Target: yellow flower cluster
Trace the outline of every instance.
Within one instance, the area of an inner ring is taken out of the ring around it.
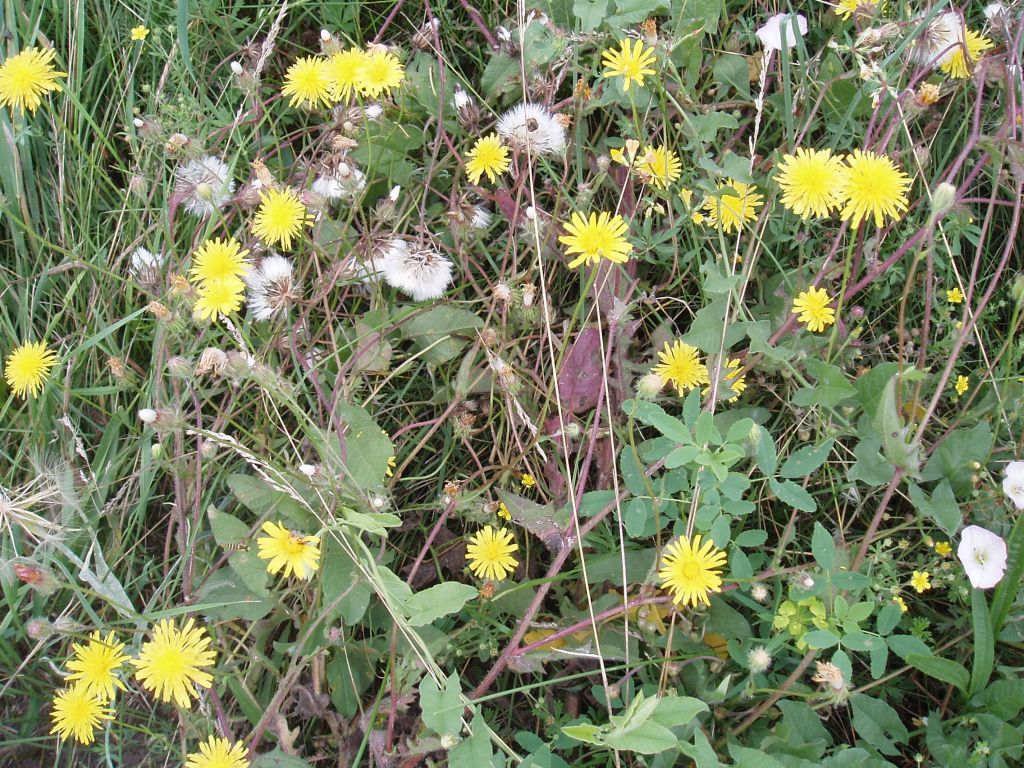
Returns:
[[[195,303],[195,314],[203,319],[215,319],[222,315],[229,315],[238,311],[244,299],[245,284],[243,280],[249,272],[250,266],[246,259],[248,254],[234,238],[222,239],[215,238],[207,240],[194,252],[190,274],[198,291],[198,297]]]
[[[400,60],[383,46],[372,46],[366,50],[354,47],[335,53],[329,57],[318,56],[302,57],[296,60],[286,72],[282,95],[288,97],[291,106],[304,106],[309,108],[328,107],[336,103],[348,101],[355,95],[374,99],[388,95],[404,81],[405,73]]]

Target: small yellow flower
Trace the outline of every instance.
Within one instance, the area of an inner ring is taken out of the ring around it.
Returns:
[[[655,62],[654,49],[646,47],[642,40],[635,40],[632,46],[629,39],[620,40],[620,49],[613,48],[603,51],[602,58],[605,68],[603,73],[606,78],[616,77],[623,77],[623,90],[628,92],[632,82],[636,82],[638,86],[643,86],[645,76],[657,74],[653,66]]]
[[[902,613],[907,613],[909,609],[908,606],[903,597],[898,595],[893,597],[893,602],[898,605]]]
[[[67,662],[67,668],[72,671],[67,679],[84,688],[89,695],[98,697],[104,704],[114,698],[116,688],[126,690],[124,683],[117,677],[117,673],[130,658],[124,654],[125,645],[117,640],[113,631],[108,632],[106,638],[101,638],[100,631],[95,631],[88,644],[73,643],[74,656]]]
[[[665,189],[679,178],[681,170],[681,162],[674,151],[665,147],[647,148],[641,156],[635,167],[637,172],[649,180],[656,189]]]
[[[95,729],[105,721],[112,720],[113,714],[99,697],[89,693],[83,685],[76,685],[57,692],[54,697],[51,716],[53,724],[50,732],[65,740],[72,736],[80,743],[87,745],[93,743]]]
[[[507,506],[503,501],[499,501],[497,507],[496,515],[501,519],[508,521],[512,520],[511,514]]]
[[[735,189],[735,194],[726,193],[708,197],[705,201],[703,207],[708,225],[713,227],[720,224],[725,233],[737,232],[747,222],[755,219],[758,211],[763,204],[763,198],[754,185],[743,183],[730,178],[725,184],[717,184],[719,190],[730,188]]]
[[[523,473],[521,476],[520,481],[523,486],[528,488],[532,488],[536,486],[536,481],[532,474],[527,473]]]
[[[934,547],[936,554],[944,557],[949,555],[952,550],[950,542],[937,542]]]
[[[194,306],[195,315],[202,319],[215,319],[221,316],[226,316],[238,312],[244,299],[245,284],[237,278],[229,277],[205,282],[199,289],[198,296]]]
[[[970,382],[968,377],[964,375],[958,375],[955,385],[956,395],[961,396],[969,390],[970,386]]]
[[[334,98],[338,100],[347,100],[354,91],[358,90],[361,80],[362,70],[367,60],[368,54],[362,49],[354,47],[335,53],[328,61],[328,72],[333,88]]]
[[[150,29],[143,25],[133,27],[130,31],[130,38],[132,41],[141,42],[145,40],[150,33]]]
[[[964,301],[965,297],[959,287],[955,287],[951,290],[947,290],[946,293],[947,303],[956,305],[960,304]]]
[[[193,263],[189,272],[201,285],[211,281],[229,278],[243,279],[249,272],[250,266],[244,258],[249,254],[249,250],[243,250],[239,242],[233,238],[224,239],[214,238],[205,241],[193,254]]]
[[[15,395],[25,398],[30,394],[35,398],[42,389],[46,379],[57,360],[56,352],[49,350],[45,342],[25,342],[9,354],[4,371],[5,379]]]
[[[798,294],[794,302],[792,312],[798,315],[798,320],[806,326],[810,332],[820,332],[835,322],[835,309],[828,305],[834,300],[826,290],[812,287]]]
[[[205,742],[200,742],[198,752],[191,753],[187,756],[184,768],[248,768],[250,764],[245,746],[240,742],[231,742],[227,739],[210,735]]]
[[[388,94],[403,82],[405,73],[400,60],[393,54],[382,48],[376,48],[367,53],[358,76],[357,87],[362,95],[374,98]]]
[[[671,346],[666,341],[664,350],[658,352],[659,363],[652,369],[653,373],[675,386],[680,396],[684,396],[689,390],[709,383],[709,377],[706,365],[699,360],[698,350],[694,347],[676,339]]]
[[[837,15],[845,20],[850,18],[854,14],[870,17],[874,15],[880,6],[884,8],[884,3],[879,0],[838,0],[835,7],[835,11]]]
[[[317,536],[302,535],[291,531],[279,523],[273,523],[268,521],[261,526],[266,535],[257,538],[258,555],[261,559],[268,560],[267,571],[272,574],[276,574],[283,569],[283,574],[286,578],[293,574],[300,579],[308,580],[319,567],[320,556],[319,541]]]
[[[569,262],[568,267],[575,268],[583,264],[599,264],[602,258],[615,263],[626,263],[633,248],[625,236],[628,226],[620,215],[602,211],[598,214],[591,212],[588,220],[576,211],[571,216],[570,221],[562,225],[568,234],[559,237],[559,241],[566,246],[566,254],[570,256],[576,254],[576,258]]]
[[[195,626],[195,619],[189,618],[179,630],[170,619],[159,620],[153,629],[151,639],[143,643],[138,657],[130,660],[136,668],[135,677],[146,691],[150,691],[158,700],[166,702],[173,701],[181,707],[188,708],[192,699],[199,696],[196,686],[210,688],[213,682],[212,676],[206,669],[215,663],[216,653],[209,649],[210,639],[204,628]]]
[[[294,238],[298,237],[304,227],[309,226],[312,222],[312,217],[295,191],[289,188],[282,190],[272,188],[265,192],[260,193],[261,204],[257,210],[252,228],[253,234],[265,241],[268,245],[278,245],[285,250],[290,250]]]
[[[727,398],[727,402],[736,402],[747,386],[740,359],[729,359],[722,371],[718,395],[719,399],[731,392],[731,396]],[[702,395],[709,396],[711,389],[710,384],[702,390]]]
[[[500,581],[516,569],[518,562],[513,556],[517,549],[512,533],[505,528],[493,529],[490,525],[486,525],[470,539],[466,554],[470,569],[477,577]]]
[[[467,155],[466,170],[467,176],[471,183],[478,184],[482,175],[486,175],[491,183],[495,182],[496,178],[508,170],[510,163],[507,147],[502,144],[500,139],[496,133],[492,133],[476,142]]]
[[[688,538],[684,536],[668,545],[662,558],[662,566],[659,571],[660,587],[670,592],[674,603],[696,607],[700,604],[710,605],[709,595],[721,591],[722,579],[719,571],[726,563],[726,554],[716,548],[710,540],[703,542],[699,534],[693,537],[692,545]]]
[[[930,579],[930,575],[927,571],[921,572],[914,570],[910,580],[910,586],[919,594],[923,593],[931,588]]]
[[[34,113],[41,103],[41,97],[48,92],[60,92],[63,88],[55,79],[66,75],[66,73],[56,71],[52,63],[55,55],[54,49],[29,48],[5,60],[0,66],[0,105]]]
[[[285,75],[285,83],[281,91],[283,96],[288,96],[290,106],[294,107],[305,104],[314,109],[320,105],[329,106],[335,89],[335,84],[327,61],[322,57],[300,57],[289,67]]]
[[[994,47],[993,41],[972,30],[966,29],[964,39],[964,45],[958,45],[952,54],[940,66],[941,71],[951,78],[958,79],[965,79],[969,77],[974,64],[983,56],[985,52]],[[968,50],[965,58],[964,47]]]

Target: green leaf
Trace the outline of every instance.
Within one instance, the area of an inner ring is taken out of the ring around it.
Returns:
[[[687,333],[682,336],[682,341],[696,347],[708,354],[716,354],[723,346],[723,332],[724,334],[724,348],[729,349],[743,339],[745,332],[745,324],[741,322],[731,323],[725,322],[726,302],[724,298],[719,298],[697,311]]]
[[[602,730],[599,726],[588,723],[584,723],[562,727],[562,732],[566,735],[573,739],[596,745],[603,745]]]
[[[678,743],[677,737],[667,728],[652,721],[646,721],[625,731],[617,733],[610,733],[605,740],[605,745],[613,749],[629,751],[645,754],[656,754],[672,748]]]
[[[388,459],[395,454],[389,438],[364,408],[346,403],[336,403],[335,410],[344,429],[344,452],[335,432],[320,431],[318,450],[325,465],[336,474],[347,476],[356,487],[362,490],[368,490],[380,487],[386,475]]]
[[[699,714],[709,711],[708,704],[694,697],[682,696],[666,696],[658,698],[656,708],[649,718],[654,722],[667,727],[681,726],[686,725]]]
[[[780,470],[781,476],[789,479],[807,477],[821,466],[827,459],[834,445],[834,440],[828,439],[819,445],[802,447],[790,455],[784,463]]]
[[[1002,629],[1007,617],[1011,606],[1016,598],[1024,572],[1024,515],[1018,515],[1015,523],[1007,542],[1007,569],[1002,580],[998,583],[993,594],[991,609],[991,619],[994,633],[997,637]]]
[[[197,598],[201,603],[214,605],[198,611],[200,614],[209,618],[226,621],[240,619],[255,621],[264,617],[275,607],[276,602],[267,592],[259,593],[248,587],[239,575],[228,568],[221,568],[209,575],[197,592]]]
[[[476,714],[471,723],[471,735],[460,743],[449,752],[448,768],[485,768],[492,765],[493,752],[490,743],[489,730],[484,719],[480,714]]]
[[[962,516],[948,480],[944,479],[935,488],[930,499],[921,488],[913,482],[909,483],[909,494],[914,507],[922,514],[929,518],[943,530],[950,537],[954,536],[962,521]]]
[[[729,754],[733,759],[735,768],[783,768],[782,764],[774,758],[760,750],[743,747],[730,743],[728,746]]]
[[[252,475],[233,474],[228,477],[228,486],[238,501],[258,517],[272,514],[275,521],[283,517],[298,525],[307,526],[312,516],[288,493],[275,489],[263,478]]]
[[[431,675],[424,676],[419,687],[421,712],[424,724],[439,734],[459,734],[462,728],[462,715],[464,707],[461,696],[461,688],[458,674],[453,672],[446,680],[442,691]]]
[[[229,566],[241,579],[243,584],[256,595],[267,595],[267,584],[269,577],[266,561],[259,558],[257,553],[254,549],[233,552],[228,559]]]
[[[409,624],[414,627],[429,624],[437,619],[460,611],[467,602],[477,596],[478,591],[475,587],[458,582],[444,582],[412,595],[405,603]]]
[[[972,462],[985,463],[992,447],[992,433],[988,422],[980,422],[974,428],[953,430],[935,449],[920,476],[923,481],[937,480],[943,477],[947,478],[956,494],[963,498],[968,497],[973,489],[971,477],[974,473]]]
[[[965,692],[967,691],[970,684],[970,675],[962,664],[942,657],[916,654],[910,654],[905,658],[906,663],[931,677],[954,686]]]
[[[862,482],[870,486],[881,486],[889,483],[893,475],[894,470],[892,466],[880,453],[881,441],[873,436],[860,441],[854,449],[854,455],[857,460],[847,473],[850,480]]]
[[[828,630],[812,630],[804,634],[801,639],[811,648],[816,649],[822,649],[834,646],[839,643],[839,639],[835,634]]]
[[[902,616],[902,611],[900,607],[894,603],[888,602],[879,612],[876,621],[876,628],[878,633],[884,636],[889,634],[898,624]]]
[[[817,508],[813,497],[804,489],[790,480],[779,481],[774,478],[769,478],[769,484],[773,492],[779,499],[789,506],[813,514]]]
[[[805,407],[816,405],[824,407],[831,407],[854,395],[856,392],[844,373],[840,369],[821,360],[811,358],[806,361],[805,365],[808,371],[816,380],[813,386],[807,387],[799,390],[793,394],[792,400],[794,404]]]
[[[836,548],[833,538],[823,526],[819,522],[815,522],[812,537],[812,552],[816,561],[821,568],[826,571],[830,571],[835,567],[836,559]]]
[[[681,421],[675,417],[670,415],[662,408],[655,403],[639,400],[627,400],[623,402],[622,409],[625,414],[632,417],[636,420],[654,427],[665,436],[677,443],[692,444],[693,438],[690,429]]]
[[[724,96],[730,88],[740,99],[748,99],[750,95],[750,72],[748,63],[745,56],[735,53],[725,53],[717,58],[713,67],[713,76],[716,82],[722,86],[719,92]]]
[[[769,477],[775,474],[777,466],[777,453],[775,443],[768,430],[759,425],[754,425],[751,429],[751,439],[755,448],[755,457],[758,468],[762,474]]]
[[[573,15],[580,20],[581,27],[581,31],[586,32],[596,30],[609,15],[609,0],[574,0],[573,5]]]
[[[421,359],[430,364],[437,365],[457,356],[474,332],[484,324],[481,318],[475,314],[466,310],[446,305],[440,305],[415,315],[399,327],[402,337],[413,341],[413,346]]]
[[[885,640],[892,651],[905,661],[912,655],[917,655],[928,656],[932,653],[930,648],[918,638],[912,635],[891,635]]]
[[[222,547],[229,547],[239,545],[249,538],[249,526],[234,516],[220,511],[210,504],[207,508],[207,514],[216,543]]]
[[[374,667],[371,659],[375,660],[375,653],[366,645],[347,645],[331,649],[332,656],[325,666],[325,672],[332,703],[342,717],[350,718],[356,715],[359,711],[361,697],[374,679]]]
[[[324,610],[338,616],[349,626],[354,626],[361,620],[369,604],[373,589],[350,557],[333,537],[325,537],[325,543],[320,574],[323,596],[321,604]]]
[[[250,762],[250,768],[311,768],[310,764],[306,761],[298,757],[289,755],[277,748],[272,751],[258,755]]]
[[[994,664],[995,635],[984,591],[976,588],[972,590],[972,610],[974,638],[974,656],[970,680],[968,695],[972,696],[980,692],[987,686]]]
[[[856,398],[870,419],[874,419],[888,384],[899,371],[899,365],[894,362],[888,362],[876,366],[858,377],[853,383],[856,393]]]
[[[882,392],[873,421],[873,426],[877,436],[880,440],[883,453],[893,466],[905,470],[908,475],[916,477],[919,473],[920,461],[920,446],[912,441],[908,441],[909,429],[905,427],[897,408],[896,388],[899,384],[899,376],[895,375],[890,378]]]
[[[861,694],[852,694],[850,698],[853,711],[852,724],[858,735],[880,752],[887,755],[899,755],[896,743],[906,743],[909,735],[898,714],[892,707],[883,701]]]
[[[553,552],[562,545],[562,532],[568,528],[571,518],[570,509],[564,506],[557,510],[552,503],[542,505],[518,495],[496,488],[498,499],[505,504],[514,523],[521,526],[544,542]]]

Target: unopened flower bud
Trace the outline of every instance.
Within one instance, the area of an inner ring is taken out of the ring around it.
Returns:
[[[138,410],[138,417],[145,425],[151,425],[156,422],[158,415],[157,411],[149,408]]]
[[[657,396],[663,389],[665,382],[662,376],[654,372],[650,372],[639,379],[636,386],[637,396],[642,399],[648,400]]]
[[[947,182],[942,182],[937,186],[932,195],[932,202],[930,218],[930,224],[933,225],[943,217],[950,209],[954,205],[956,196],[956,188]]]
[[[1024,304],[1024,273],[1017,275],[1012,282],[1010,291],[1013,299],[1018,305]]]
[[[48,621],[39,617],[34,617],[25,623],[25,631],[27,636],[34,641],[39,641],[47,639],[55,634],[55,627]]]
[[[210,374],[219,377],[225,372],[228,363],[228,359],[225,352],[217,348],[210,347],[203,350],[195,369],[195,375],[200,376]]]
[[[42,595],[47,596],[56,591],[59,586],[55,575],[50,569],[30,562],[16,562],[13,566],[14,575],[23,583]]]
[[[174,356],[167,361],[167,370],[169,374],[177,378],[187,378],[191,376],[192,372],[192,367],[186,358],[179,356]]]
[[[231,61],[230,66],[231,70],[235,76],[241,76],[245,70],[240,63],[236,61]]]

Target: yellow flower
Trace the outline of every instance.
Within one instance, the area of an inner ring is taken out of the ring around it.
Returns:
[[[732,359],[727,361],[723,374],[718,395],[720,399],[723,394],[723,388],[725,392],[731,391],[732,395],[727,400],[727,402],[736,402],[747,386],[741,364],[740,359]],[[710,384],[702,391],[702,395],[707,396],[710,394]]]
[[[950,304],[960,304],[964,301],[965,297],[959,287],[955,287],[951,290],[946,291],[947,302]]]
[[[522,486],[529,488],[536,487],[536,481],[532,474],[526,473],[522,473],[520,480]]]
[[[223,278],[206,282],[200,287],[198,297],[194,306],[195,314],[202,319],[215,319],[220,316],[233,314],[240,309],[244,296],[245,284],[237,278]]]
[[[113,715],[110,709],[106,707],[99,697],[89,693],[84,686],[76,685],[57,692],[54,697],[51,715],[53,723],[50,733],[56,734],[64,740],[72,736],[81,744],[91,744],[94,740],[94,731],[104,721],[111,720]]]
[[[885,7],[883,3],[878,0],[838,0],[835,9],[836,14],[845,20],[850,18],[855,12],[859,15],[870,16],[874,15],[879,6]]]
[[[706,213],[706,221],[709,226],[716,226],[720,224],[725,233],[730,233],[739,230],[745,222],[754,220],[763,202],[763,198],[756,190],[755,186],[730,179],[724,184],[718,183],[718,189],[725,189],[730,187],[735,190],[736,194],[727,193],[706,198],[703,207]]]
[[[67,74],[55,71],[52,63],[55,55],[54,49],[29,48],[9,58],[0,65],[0,105],[32,112],[41,104],[41,96],[50,91],[61,92],[62,86],[55,79]]]
[[[907,613],[909,609],[907,604],[901,596],[898,595],[893,597],[893,602],[898,605],[902,613]]]
[[[507,506],[503,501],[499,501],[497,507],[496,515],[501,519],[506,520],[511,520],[511,514]]]
[[[470,569],[477,577],[500,581],[513,572],[518,565],[518,561],[511,555],[517,550],[512,533],[505,528],[493,529],[490,525],[486,525],[470,539],[466,554]]]
[[[300,57],[288,69],[285,76],[285,83],[282,89],[282,95],[290,97],[289,104],[293,107],[306,104],[313,109],[322,104],[329,107],[335,87],[330,68],[324,58],[315,57]]]
[[[920,85],[915,95],[917,103],[922,107],[927,107],[937,103],[941,96],[941,87],[937,84],[927,82]]]
[[[282,190],[272,188],[260,194],[261,203],[256,213],[252,229],[253,233],[262,239],[269,245],[278,245],[286,251],[291,248],[293,238],[297,237],[304,227],[312,224],[312,218],[296,192],[289,188]]]
[[[200,284],[228,278],[242,279],[249,273],[250,265],[244,260],[250,251],[242,249],[238,241],[234,238],[224,239],[213,238],[205,241],[193,255],[193,263],[189,272]]]
[[[639,86],[643,86],[645,76],[657,74],[652,66],[655,62],[655,56],[652,48],[646,48],[641,40],[632,41],[636,44],[631,47],[630,40],[626,39],[620,41],[620,49],[613,48],[603,51],[604,77],[623,77],[623,90],[628,92],[631,83],[635,81]]]
[[[145,40],[151,32],[145,25],[140,25],[132,28],[130,31],[130,39],[133,41],[141,42]]]
[[[166,702],[173,701],[181,707],[190,707],[192,697],[198,698],[196,687],[211,688],[213,680],[212,676],[205,668],[215,664],[216,653],[209,649],[210,639],[203,627],[196,627],[194,619],[188,618],[180,630],[176,628],[172,620],[166,619],[158,621],[153,630],[151,639],[142,644],[138,657],[130,660],[136,668],[135,677],[146,691],[151,691],[158,700]]]
[[[877,227],[882,227],[887,216],[896,220],[907,210],[908,202],[906,193],[912,182],[888,157],[868,151],[856,150],[846,158],[847,165],[840,179],[836,195],[845,202],[840,215],[843,220],[851,220],[852,226],[857,227],[863,219],[873,218]]]
[[[358,76],[357,87],[361,94],[375,99],[382,94],[386,95],[404,81],[404,70],[400,61],[395,55],[381,48],[376,48],[367,53]]]
[[[566,246],[566,255],[578,254],[577,258],[569,262],[568,267],[574,268],[584,264],[598,264],[603,258],[615,263],[623,263],[627,261],[633,246],[625,238],[628,226],[620,215],[607,212],[590,213],[588,220],[579,213],[574,211],[569,222],[563,225],[568,234],[559,237],[559,241]]]
[[[309,579],[319,567],[320,553],[318,537],[300,534],[291,531],[279,523],[265,522],[261,529],[268,535],[257,538],[259,558],[268,560],[267,571],[272,574],[276,574],[283,569],[286,578],[293,574],[299,579]]]
[[[937,542],[934,547],[937,554],[944,557],[949,555],[952,550],[950,542]]]
[[[362,69],[366,62],[368,54],[360,48],[353,47],[346,50],[337,52],[328,59],[328,74],[333,87],[333,95],[336,100],[347,100],[360,85]]]
[[[690,605],[695,607],[701,603],[710,605],[709,595],[721,591],[722,580],[719,572],[726,562],[726,554],[716,549],[711,541],[702,542],[699,534],[694,536],[692,544],[685,535],[668,545],[662,559],[662,566],[658,573],[662,588],[669,591],[675,604]]]
[[[675,152],[665,147],[649,148],[644,152],[636,166],[637,172],[649,178],[651,184],[658,189],[665,189],[679,178],[681,169],[681,163]]]
[[[991,40],[972,30],[965,30],[964,45],[958,45],[951,55],[940,65],[940,70],[953,79],[965,79],[969,77],[974,63],[978,61],[985,52],[995,46]],[[965,58],[964,46],[968,50]]]
[[[184,768],[248,768],[250,762],[247,757],[247,750],[241,742],[230,742],[225,738],[210,735],[205,742],[200,742],[198,752],[191,753],[187,756]]]
[[[657,353],[660,362],[652,369],[652,373],[656,374],[666,381],[675,385],[681,397],[689,390],[709,383],[708,371],[706,365],[700,361],[697,348],[676,339],[671,346],[666,341],[664,350]]]
[[[111,701],[115,694],[115,687],[126,690],[125,684],[115,675],[130,658],[124,654],[125,645],[117,640],[113,631],[108,632],[106,638],[102,639],[99,630],[92,634],[89,644],[73,644],[74,656],[67,663],[67,668],[73,672],[66,678],[84,689],[87,694],[97,697],[104,703]]]
[[[509,169],[510,161],[507,148],[502,144],[497,134],[493,133],[476,141],[467,155],[466,170],[468,179],[474,184],[479,184],[481,176],[486,174],[492,184],[497,177]]]
[[[829,305],[833,300],[826,290],[812,287],[800,293],[794,301],[792,312],[798,315],[798,320],[806,326],[810,332],[820,332],[835,322],[835,310]]]
[[[969,390],[970,386],[969,377],[962,375],[958,375],[955,385],[955,390],[958,396],[961,396]]]
[[[798,148],[795,155],[786,154],[777,167],[778,172],[776,180],[783,193],[781,201],[786,208],[806,220],[812,216],[825,217],[829,215],[830,209],[839,208],[842,202],[836,195],[836,190],[844,170],[841,159],[832,155],[829,149],[821,150]]]
[[[921,572],[914,570],[910,580],[910,586],[914,588],[917,593],[920,594],[931,589],[930,579],[930,575],[927,571]]]
[[[15,395],[25,398],[30,394],[34,397],[41,391],[46,379],[57,360],[56,352],[49,350],[45,342],[25,342],[8,355],[4,372],[6,381]]]

